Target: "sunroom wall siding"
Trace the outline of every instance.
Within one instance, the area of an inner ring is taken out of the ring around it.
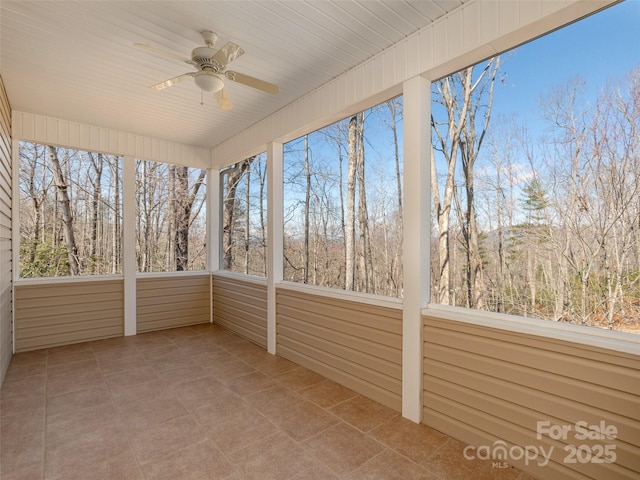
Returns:
[[[15,351],[20,352],[115,337],[123,335],[124,321],[123,305],[124,299],[123,279],[95,280],[88,281],[72,281],[52,282],[48,281],[32,284],[15,285]]]
[[[400,307],[394,308],[371,304],[361,301],[341,299],[328,295],[313,294],[286,288],[276,288],[276,350],[279,355],[314,371],[357,392],[400,412],[402,407],[402,311]]]
[[[613,3],[612,0],[583,1],[579,0],[556,1],[548,0],[529,0],[525,1],[501,0],[489,1],[477,0],[464,5],[395,45],[236,135],[212,149],[213,166],[217,168],[231,164],[259,151],[271,141],[286,142],[312,130],[320,128],[349,114],[372,106],[400,93],[403,82],[418,75],[426,74],[428,78],[435,79],[501,52]]]
[[[263,347],[267,348],[267,286],[266,279],[258,278],[234,276],[223,274],[213,275],[213,316],[214,322]]]
[[[110,129],[29,113],[14,111],[12,121],[12,131],[14,139],[81,150],[102,152],[108,154],[133,157],[139,159],[200,168],[209,168],[210,162],[210,150],[205,148],[187,145]]]
[[[552,462],[541,468],[536,460],[529,463],[506,459],[537,478],[553,479],[638,479],[640,474],[640,356],[573,342],[424,316],[424,339],[423,422],[470,445],[493,445],[493,441],[504,440],[508,445],[544,447],[546,452],[553,445]],[[616,462],[611,464],[583,463],[567,463],[565,445],[615,445]],[[585,420],[590,425],[600,425],[602,421],[617,428],[617,440],[576,440],[575,423]],[[566,440],[556,441],[545,435],[538,439],[536,433],[537,421],[549,421],[553,425],[571,425]]]
[[[195,274],[182,274],[151,276],[140,275],[136,280],[136,309],[137,333],[141,333],[210,322],[210,287],[211,277],[210,273],[199,273]]]
[[[0,384],[1,386],[12,356],[13,345],[12,302],[12,191],[11,132],[11,109],[1,76],[0,76]]]

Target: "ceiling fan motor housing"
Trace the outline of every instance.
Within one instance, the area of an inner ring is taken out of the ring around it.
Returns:
[[[192,60],[198,64],[201,69],[210,69],[216,72],[220,71],[221,67],[216,61],[212,58],[216,52],[216,50],[212,48],[208,47],[196,47],[192,52],[191,56]]]

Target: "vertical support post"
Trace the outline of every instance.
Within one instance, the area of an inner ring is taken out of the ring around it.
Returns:
[[[206,211],[207,237],[207,264],[210,275],[210,323],[213,323],[214,304],[213,279],[213,273],[219,270],[220,266],[221,230],[221,180],[219,169],[209,169],[207,176],[207,198]]]
[[[429,155],[431,139],[430,119],[430,82],[420,75],[404,82],[403,89],[404,170],[403,179],[404,186],[403,251],[404,296],[403,303],[403,349],[402,390],[402,416],[419,424],[422,417],[422,383],[423,379],[422,364],[422,332],[423,328],[421,312],[427,305],[429,294],[429,240],[430,210]]]
[[[208,227],[207,232],[207,240],[208,250],[207,255],[208,269],[212,272],[218,271],[220,267],[221,213],[220,207],[221,201],[221,194],[220,169],[209,169],[207,177],[207,202],[206,219]]]
[[[276,286],[283,280],[283,148],[281,143],[272,142],[267,145],[267,279],[267,351],[272,354],[276,354]]]
[[[136,335],[137,331],[136,308],[136,298],[137,294],[136,285],[137,264],[136,257],[136,159],[127,155],[123,159],[123,194],[122,201],[123,223],[123,254],[124,298],[124,336]]]
[[[11,226],[12,262],[12,267],[11,280],[12,284],[11,293],[12,309],[11,328],[11,352],[15,354],[16,344],[16,314],[15,307],[16,303],[15,296],[15,282],[19,277],[20,226],[20,193],[19,172],[20,166],[19,141],[14,139],[12,142],[12,173],[11,210],[12,222]]]

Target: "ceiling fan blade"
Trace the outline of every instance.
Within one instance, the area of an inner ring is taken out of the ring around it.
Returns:
[[[218,103],[219,108],[222,110],[228,110],[232,109],[232,104],[227,94],[226,89],[222,89],[214,93],[216,99]]]
[[[256,78],[243,74],[232,71],[226,71],[225,76],[229,79],[238,83],[243,84],[250,87],[258,89],[270,94],[275,95],[279,93],[279,88],[278,86]]]
[[[239,46],[232,42],[228,42],[216,52],[212,58],[215,61],[222,67],[226,66],[226,65],[239,57],[244,54],[244,50]]]
[[[188,78],[193,77],[196,72],[191,73],[186,73],[172,78],[151,86],[148,88],[155,90],[161,90],[177,84],[182,82]]]
[[[192,65],[197,66],[197,63],[181,55],[171,52],[166,51],[155,47],[144,44],[138,43],[134,43],[134,47],[156,54],[161,55],[178,60],[185,63]]]

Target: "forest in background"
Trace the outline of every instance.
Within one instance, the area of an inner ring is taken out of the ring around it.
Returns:
[[[122,272],[122,157],[25,142],[19,144],[20,166],[20,278],[27,278],[86,275],[116,274]],[[145,161],[136,161],[136,258],[139,272],[202,270],[206,268],[205,185],[205,171],[191,168]]]
[[[286,143],[283,151],[284,175],[283,195],[284,203],[284,279],[314,285],[398,297],[402,291],[402,98],[399,97]],[[223,268],[233,271],[266,276],[266,183],[265,158],[263,154],[235,164],[223,172]]]

